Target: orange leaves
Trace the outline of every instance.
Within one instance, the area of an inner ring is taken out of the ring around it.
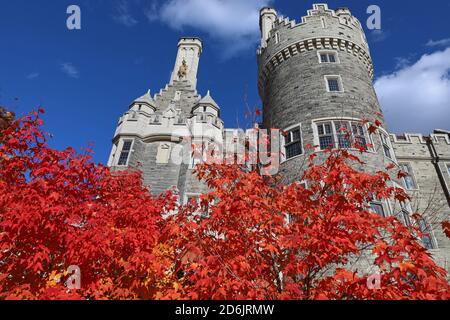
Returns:
[[[404,262],[400,264],[400,268],[399,266],[401,272],[411,272],[415,273],[416,269],[417,269],[415,265],[413,263],[409,262]]]

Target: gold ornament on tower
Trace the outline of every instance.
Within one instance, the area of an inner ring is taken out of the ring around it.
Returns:
[[[183,59],[182,64],[179,69],[178,72],[178,77],[180,80],[187,76],[188,67],[186,62],[185,59]]]

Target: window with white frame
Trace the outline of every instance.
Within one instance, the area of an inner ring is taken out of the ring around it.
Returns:
[[[336,51],[318,51],[319,59],[319,63],[339,63],[337,53]]]
[[[354,139],[354,143],[363,148],[367,151],[368,147],[366,131],[362,123],[351,122],[353,138]]]
[[[345,91],[343,89],[342,81],[340,76],[325,76],[326,83],[328,92],[341,92]]]
[[[384,153],[385,156],[390,159],[393,159],[393,153],[389,139],[389,137],[387,134],[380,132],[380,137]]]
[[[301,130],[300,126],[296,127],[286,131],[284,138],[285,157],[286,159],[290,159],[302,154],[303,152],[302,147]]]
[[[400,163],[399,165],[402,172],[407,176],[404,176],[403,179],[404,183],[407,190],[413,190],[417,189],[417,185],[415,180],[412,168],[410,164],[408,163]]]
[[[382,217],[386,217],[386,213],[385,212],[384,207],[381,201],[373,201],[369,203],[371,204],[370,205],[371,211],[377,214]]]
[[[432,236],[432,231],[430,226],[424,218],[422,218],[418,220],[419,227],[421,231],[423,234],[421,238],[423,246],[428,250],[436,248],[434,247]]]
[[[340,148],[347,149],[351,147],[351,134],[349,128],[349,122],[345,121],[337,121],[335,122],[337,138],[338,146]]]
[[[320,150],[324,150],[330,148],[337,148],[348,149],[357,145],[367,150],[369,145],[368,142],[369,140],[366,129],[362,123],[357,121],[341,120],[334,120],[332,121],[316,122],[318,139]]]
[[[387,217],[388,215],[386,209],[387,209],[386,206],[387,205],[382,199],[378,199],[375,194],[371,193],[369,193],[369,198],[370,196],[371,200],[369,204],[370,206],[370,211],[380,216],[381,217]]]
[[[410,214],[411,215],[412,210],[410,204],[403,204],[402,202],[401,206],[401,210],[400,213],[401,219],[404,225],[409,226],[407,227],[412,226],[411,218]]]
[[[129,158],[131,151],[132,144],[132,140],[124,140],[123,143],[122,149],[120,154],[118,162],[118,166],[127,166]]]
[[[321,123],[317,124],[317,128],[318,132],[320,149],[323,150],[334,147],[334,132],[332,122],[323,122],[325,123]]]

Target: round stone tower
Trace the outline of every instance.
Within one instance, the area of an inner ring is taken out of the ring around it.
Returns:
[[[373,87],[373,66],[368,45],[361,23],[345,8],[330,10],[326,4],[314,4],[300,23],[278,16],[273,8],[263,8],[260,13],[261,39],[261,46],[258,50],[258,61],[259,75],[258,84],[260,96],[263,102],[263,125],[265,129],[276,128],[283,130],[285,136],[282,140],[281,172],[287,182],[298,180],[302,173],[301,167],[305,164],[305,146],[309,145],[314,146],[319,155],[327,148],[351,148],[356,144],[366,146],[369,152],[361,157],[366,163],[364,170],[371,172],[382,169],[390,162],[395,162],[395,157],[387,131],[382,128],[379,133],[370,136],[367,131],[367,125],[361,120],[378,118],[385,127],[377,97]]]

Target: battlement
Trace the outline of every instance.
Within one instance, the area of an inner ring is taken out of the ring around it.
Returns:
[[[432,139],[433,143],[440,144],[445,144],[450,145],[450,138],[448,134],[442,133],[434,133],[427,136],[420,133],[406,133],[402,134],[390,134],[390,137],[393,144],[424,144],[422,145],[428,144],[426,140],[428,137]]]
[[[193,45],[194,46],[198,46],[200,49],[200,54],[203,47],[203,41],[198,37],[182,37],[179,39],[178,46],[178,47],[183,46],[189,46]]]
[[[313,8],[307,11],[307,15],[301,17],[300,23],[288,17],[278,16],[275,9],[267,7],[261,9],[260,14],[261,44],[259,52],[262,52],[269,45],[268,40],[283,28],[287,29],[304,28],[307,33],[316,33],[323,34],[318,30],[323,29],[329,35],[333,35],[333,31],[337,31],[337,35],[349,36],[349,29],[353,30],[355,38],[363,45],[367,46],[367,42],[365,36],[355,35],[356,34],[364,33],[361,24],[357,18],[353,16],[348,8],[339,8],[335,10],[329,9],[327,4],[322,3],[320,4],[313,4]],[[297,31],[296,37],[303,32]],[[316,32],[310,32],[312,27]],[[311,28],[306,27],[311,24]],[[287,33],[286,29],[283,33]],[[338,32],[338,29],[343,30]]]
[[[367,70],[369,77],[373,79],[374,71],[366,36],[359,20],[351,14],[350,10],[346,8],[339,8],[335,10],[329,9],[327,4],[314,4],[312,9],[307,11],[307,15],[302,17],[299,23],[292,19],[278,15],[274,9],[266,8],[261,10],[260,24],[261,28],[261,45],[258,49],[257,53],[259,69],[259,80],[258,87],[262,95],[268,75],[275,71],[281,64],[293,57],[303,54],[309,51],[326,50],[342,51],[351,54],[358,59]]]

